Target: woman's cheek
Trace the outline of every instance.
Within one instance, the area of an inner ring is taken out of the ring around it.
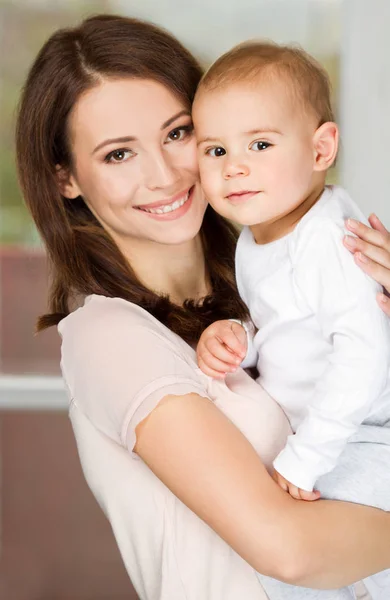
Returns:
[[[122,206],[129,203],[134,195],[137,185],[138,179],[137,174],[132,172],[134,169],[127,168],[127,165],[110,165],[109,168],[99,182],[96,193],[103,203],[107,203],[111,205]]]

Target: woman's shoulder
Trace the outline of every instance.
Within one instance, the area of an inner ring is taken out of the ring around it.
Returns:
[[[86,297],[85,303],[59,323],[59,331],[62,338],[61,353],[61,370],[68,389],[71,402],[82,410],[96,427],[117,441],[132,448],[135,442],[135,428],[141,413],[146,415],[162,397],[180,388],[180,393],[199,391],[201,386],[195,371],[194,350],[146,311],[123,299],[98,296]]]
[[[61,362],[62,366],[75,363],[77,356],[77,364],[94,363],[95,367],[99,364],[103,365],[111,361],[120,362],[124,354],[128,361],[133,363],[133,367],[147,357],[150,365],[155,366],[156,362],[163,363],[171,362],[179,358],[188,364],[194,365],[195,351],[181,338],[144,309],[126,300],[119,298],[113,298],[97,295],[92,295],[87,297],[82,305],[67,316],[58,324],[58,330],[62,340],[61,351]]]
[[[118,323],[123,325],[130,324],[137,326],[159,329],[157,325],[164,326],[157,321],[150,313],[135,304],[120,298],[115,297],[113,298],[95,294],[86,297],[83,303],[60,322],[58,328],[61,335],[71,330],[76,329],[78,330],[93,327],[99,328]]]
[[[184,351],[191,351],[190,347],[174,333],[147,311],[139,306],[122,298],[97,295],[90,295],[85,298],[84,303],[62,320],[57,327],[62,340],[72,338],[80,342],[84,341],[103,340],[110,331],[110,337],[131,334],[132,338],[135,336],[151,338],[156,336],[170,344],[180,347]]]

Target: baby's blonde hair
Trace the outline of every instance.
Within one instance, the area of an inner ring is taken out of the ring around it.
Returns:
[[[307,111],[312,112],[318,119],[318,126],[330,121],[335,121],[331,103],[331,86],[328,74],[322,66],[312,57],[299,47],[281,45],[268,41],[250,41],[239,45],[230,50],[214,62],[202,78],[198,88],[197,95],[213,90],[222,88],[235,83],[254,83],[259,79],[269,78],[269,81],[282,80],[286,82],[292,100]]]

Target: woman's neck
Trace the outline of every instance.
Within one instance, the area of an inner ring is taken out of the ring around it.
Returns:
[[[161,295],[168,295],[171,301],[179,305],[183,304],[184,300],[191,298],[197,300],[211,292],[206,271],[205,258],[200,235],[194,239],[179,245],[169,245],[154,243],[147,240],[136,245],[132,243],[130,251],[126,251],[126,255],[136,275],[145,287]]]

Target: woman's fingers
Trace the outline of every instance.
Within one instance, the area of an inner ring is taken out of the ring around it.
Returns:
[[[378,217],[374,213],[370,215],[368,219],[372,228],[386,235],[390,235],[388,231]]]
[[[347,229],[356,235],[365,242],[383,249],[388,252],[390,252],[390,234],[380,221],[376,215],[370,215],[370,223],[372,227],[365,225],[353,219],[346,219],[346,225]]]
[[[346,220],[346,228],[358,237],[344,236],[344,245],[354,256],[356,264],[367,274],[383,286],[386,292],[390,294],[390,233],[376,215],[372,214],[369,218],[370,227],[363,224],[353,219]],[[377,297],[378,304],[385,313],[390,317],[390,302],[387,295],[380,293]]]
[[[361,239],[347,235],[344,238],[344,244],[349,251],[355,254],[360,252],[362,255],[384,267],[387,269],[390,269],[390,252],[382,247],[380,246],[374,245]],[[363,263],[365,258],[362,258]]]
[[[365,255],[357,251],[354,255],[354,259],[357,265],[368,275],[384,287],[386,291],[390,292],[390,264],[388,267],[387,265],[383,266],[374,261],[370,259]],[[382,302],[381,307],[382,309]]]
[[[380,307],[386,315],[390,317],[390,300],[388,296],[387,296],[383,293],[379,293],[377,296],[377,301]]]

